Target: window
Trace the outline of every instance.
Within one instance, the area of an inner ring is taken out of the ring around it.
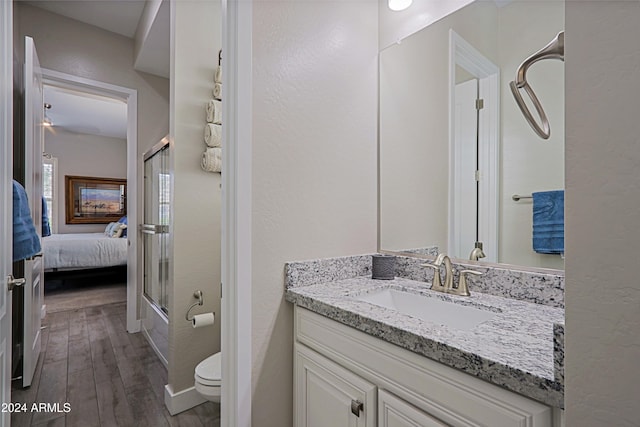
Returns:
[[[53,233],[57,233],[57,193],[57,158],[52,157],[49,155],[45,155],[43,162],[43,196],[45,200],[50,224],[51,232]]]

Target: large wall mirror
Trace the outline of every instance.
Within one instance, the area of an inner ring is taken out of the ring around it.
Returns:
[[[542,48],[564,29],[564,1],[538,1],[478,0],[380,50],[379,197],[379,249],[383,251],[433,254],[437,250],[461,259],[468,259],[476,241],[483,241],[486,257],[479,261],[539,268],[564,269],[563,255],[536,253],[532,244],[533,192],[564,190],[564,64],[560,61],[539,61],[528,70],[527,78],[543,105],[551,126],[551,137],[546,140],[539,138],[525,120],[509,89],[509,82],[514,79],[518,66],[529,56]],[[410,8],[402,12],[411,20]],[[516,201],[513,195],[526,196]]]

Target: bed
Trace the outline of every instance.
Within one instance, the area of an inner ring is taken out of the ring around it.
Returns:
[[[111,238],[103,233],[75,233],[73,234],[53,234],[42,239],[44,267],[45,272],[93,269],[126,265],[127,261],[127,238]]]

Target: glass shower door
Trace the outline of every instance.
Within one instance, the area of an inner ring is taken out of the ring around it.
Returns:
[[[143,237],[144,280],[144,295],[166,314],[168,314],[168,297],[167,290],[169,267],[169,255],[168,251],[169,237],[170,203],[169,143],[163,140],[144,155],[144,223],[140,226]]]

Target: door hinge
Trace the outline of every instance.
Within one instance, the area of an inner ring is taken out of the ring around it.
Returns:
[[[479,170],[476,170],[475,173],[475,181],[479,182],[481,179],[481,175]]]
[[[484,100],[482,99],[476,99],[475,104],[475,108],[478,110],[480,110],[484,108]]]

